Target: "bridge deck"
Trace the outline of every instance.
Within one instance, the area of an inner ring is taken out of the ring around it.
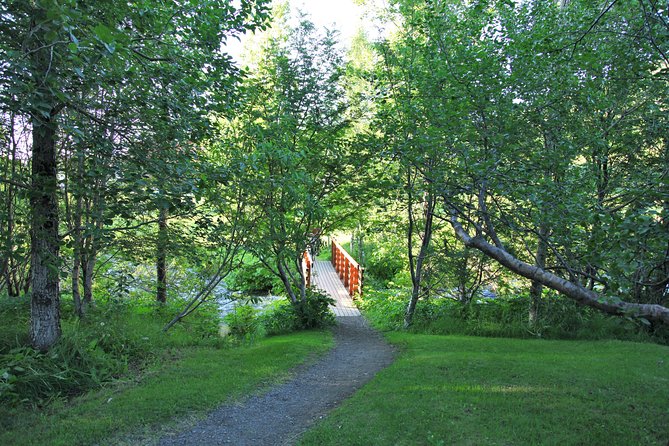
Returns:
[[[324,291],[336,301],[336,305],[333,307],[333,311],[336,316],[360,316],[360,312],[354,305],[352,300],[330,261],[314,260],[312,282],[315,287]]]

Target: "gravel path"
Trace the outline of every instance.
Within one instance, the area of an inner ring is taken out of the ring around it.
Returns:
[[[371,379],[376,373],[390,364],[394,355],[392,347],[386,343],[380,334],[373,330],[361,316],[349,317],[338,317],[338,326],[334,328],[335,346],[327,355],[312,366],[300,370],[292,380],[276,387],[262,395],[254,396],[238,404],[223,406],[211,413],[208,418],[189,430],[173,436],[163,438],[158,442],[160,446],[177,445],[290,445],[317,420],[322,417]]]

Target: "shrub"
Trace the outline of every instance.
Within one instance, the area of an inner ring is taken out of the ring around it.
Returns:
[[[0,354],[5,353],[18,346],[29,344],[28,332],[30,309],[30,299],[26,296],[18,298],[2,296],[0,298],[0,317],[3,322],[0,326]]]
[[[119,375],[127,370],[127,361],[104,351],[96,341],[71,333],[66,335],[47,353],[42,353],[29,347],[18,347],[0,356],[0,399],[14,405],[21,403],[39,406],[57,397],[77,395],[90,388],[95,387]]]
[[[260,326],[260,321],[257,315],[258,311],[250,305],[239,305],[230,313],[225,316],[224,320],[230,328],[230,334],[240,340],[253,341],[258,334]]]
[[[260,321],[264,328],[267,335],[276,335],[289,333],[298,330],[299,322],[296,312],[290,302],[286,300],[282,300],[273,303],[271,306],[267,307],[260,317]]]
[[[366,287],[364,298],[356,301],[357,305],[365,314],[375,326],[383,330],[394,330],[399,329],[403,326],[404,316],[408,299],[408,294],[402,290],[378,290],[371,287]]]
[[[320,290],[311,289],[307,289],[305,302],[299,302],[293,307],[299,324],[298,329],[304,329],[325,328],[336,324],[336,320],[334,315],[330,309],[330,306],[336,304],[335,300]]]
[[[237,291],[241,291],[252,294],[270,293],[274,290],[279,290],[282,286],[278,278],[262,264],[256,261],[251,263],[243,264],[232,274],[228,284],[230,288]]]
[[[366,261],[366,272],[383,283],[385,283],[393,279],[404,267],[403,253],[396,249],[379,248],[371,252]]]
[[[200,305],[194,313],[183,319],[169,332],[174,335],[175,329],[185,332],[184,334],[200,343],[200,340],[219,340],[219,331],[222,320],[218,302],[212,299],[206,301]],[[169,321],[183,309],[184,301],[171,300],[166,304],[159,304],[152,301],[154,311],[162,320]]]
[[[330,309],[330,305],[334,305],[335,300],[320,291],[308,289],[306,296],[306,302],[300,302],[294,305],[287,301],[282,301],[278,302],[261,316],[261,320],[267,334],[271,335],[287,333],[293,331],[318,328],[325,328],[336,324],[336,320],[334,315]]]
[[[651,330],[640,322],[604,314],[594,309],[582,307],[568,299],[559,296],[548,291],[542,301],[542,307],[539,320],[531,327],[528,322],[529,296],[521,295],[504,298],[474,300],[468,303],[446,298],[435,298],[428,300],[419,300],[410,331],[433,334],[462,334],[467,335],[524,338],[539,337],[554,339],[615,339],[639,341],[652,341],[666,343],[669,339],[668,330],[655,328]],[[379,329],[402,330],[404,313],[409,296],[400,289],[379,291],[368,288],[363,300],[358,301],[358,305],[365,314]]]
[[[11,406],[22,404],[41,406],[54,399],[70,397],[100,386],[127,373],[131,366],[141,366],[168,348],[192,345],[205,345],[220,346],[221,340],[218,336],[219,319],[215,303],[211,302],[202,306],[192,315],[167,333],[161,331],[163,326],[177,311],[178,302],[165,305],[157,305],[152,301],[113,299],[98,302],[90,307],[84,319],[80,320],[75,317],[63,318],[63,335],[56,345],[47,353],[38,352],[28,346],[28,299],[14,299],[0,298],[0,315],[6,323],[0,327],[0,404]],[[72,314],[71,304],[64,300],[63,311],[65,315]]]

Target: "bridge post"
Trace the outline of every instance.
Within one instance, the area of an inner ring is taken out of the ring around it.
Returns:
[[[349,287],[350,264],[347,260],[344,263],[344,278],[343,282],[345,287],[348,289]],[[349,295],[350,293],[350,288],[349,290]]]

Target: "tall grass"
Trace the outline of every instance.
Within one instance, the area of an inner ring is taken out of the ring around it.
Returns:
[[[241,343],[232,336],[221,337],[218,308],[215,302],[208,302],[165,334],[161,329],[178,311],[179,301],[160,306],[149,299],[100,299],[82,320],[75,318],[68,302],[64,302],[63,336],[48,353],[37,352],[28,346],[28,325],[29,303],[27,298],[14,299],[0,298],[0,317],[4,321],[0,328],[0,444],[22,445],[35,444],[63,445],[111,443],[116,444],[127,436],[134,442],[134,435],[142,431],[150,437],[173,423],[176,416],[198,416],[224,402],[252,391],[262,385],[285,376],[287,371],[314,355],[326,351],[331,345],[331,335],[325,332],[311,331]]]
[[[101,301],[92,306],[82,320],[74,317],[68,305],[64,305],[62,325],[63,333],[58,343],[47,353],[35,351],[28,344],[28,325],[29,303],[27,298],[1,298],[0,303],[0,317],[4,321],[0,330],[0,402],[8,406],[25,405],[40,407],[55,399],[71,397],[101,386],[124,375],[131,369],[137,369],[154,359],[163,349],[190,346],[217,345],[222,346],[224,342],[218,335],[218,318],[215,305],[210,304],[166,334],[162,332],[162,327],[176,311],[176,303],[167,306],[159,305],[147,300]]]

